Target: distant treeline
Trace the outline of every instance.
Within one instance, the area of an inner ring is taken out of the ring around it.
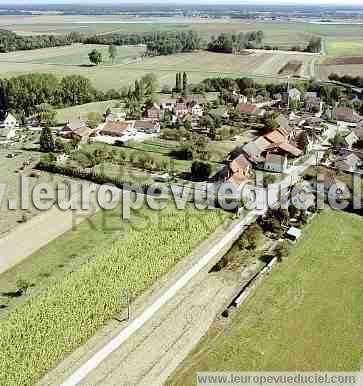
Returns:
[[[346,75],[340,76],[338,74],[334,73],[333,73],[329,75],[329,79],[333,81],[337,81],[342,83],[349,84],[355,86],[359,88],[363,88],[363,77],[357,76],[353,77],[355,76]]]
[[[75,32],[70,33],[66,35],[51,35],[21,36],[6,30],[0,30],[0,52],[7,52],[19,50],[28,50],[69,45],[77,42],[87,44],[97,44],[122,46],[127,45],[137,45],[142,44],[147,46],[147,55],[167,55],[204,49],[215,52],[228,53],[238,53],[246,49],[260,48],[271,49],[278,49],[278,47],[262,46],[264,35],[263,31],[254,31],[243,33],[234,34],[230,33],[222,33],[217,37],[212,36],[211,41],[207,44],[199,33],[191,30],[178,32],[170,31],[161,31],[138,33],[115,33],[100,35],[96,35],[87,37]],[[311,52],[320,52],[321,48],[321,39],[313,36],[305,50],[298,47],[293,47],[292,50]]]
[[[48,35],[26,36],[20,36],[13,32],[1,29],[0,32],[0,51],[2,53],[20,50],[29,50],[43,48],[62,46],[69,45],[75,42],[81,41],[81,35],[76,33],[72,33],[65,35]]]
[[[3,111],[13,111],[21,115],[27,116],[33,114],[36,110],[36,106],[45,103],[53,105],[51,106],[63,107],[77,105],[97,101],[120,98],[120,94],[116,91],[112,90],[106,93],[101,92],[95,89],[89,79],[78,75],[70,75],[59,79],[55,76],[51,74],[33,73],[5,79],[0,79],[0,106]]]
[[[84,44],[96,44],[119,45],[119,46],[126,45],[134,45],[143,44],[147,46],[147,53],[150,55],[166,55],[184,52],[191,52],[205,47],[205,43],[198,32],[192,31],[173,32],[165,31],[163,32],[151,32],[135,34],[120,33],[114,34],[97,35],[84,39]]]
[[[280,47],[272,47],[268,45],[263,45],[264,33],[260,31],[241,32],[237,34],[229,33],[222,33],[216,37],[212,36],[210,41],[206,43],[198,32],[190,30],[190,31],[175,32],[165,31],[160,32],[132,33],[116,33],[90,36],[81,41],[86,44],[93,44],[116,45],[118,46],[143,44],[147,46],[147,55],[167,55],[184,52],[190,52],[201,49],[207,49],[208,51],[224,53],[237,53],[241,52],[245,49],[257,49],[278,50]],[[321,48],[321,38],[317,37],[312,37],[306,48],[296,46],[291,48],[292,51],[316,52],[320,52]]]
[[[264,35],[262,31],[244,32],[238,34],[226,33],[221,33],[216,39],[213,35],[210,42],[208,45],[208,49],[209,51],[225,53],[236,53],[241,51],[244,49],[249,49],[262,47],[261,46]]]

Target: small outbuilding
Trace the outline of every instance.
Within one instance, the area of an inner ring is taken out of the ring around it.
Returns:
[[[293,241],[297,241],[301,237],[302,233],[303,232],[299,229],[295,227],[290,227],[286,234],[287,238],[288,238]]]

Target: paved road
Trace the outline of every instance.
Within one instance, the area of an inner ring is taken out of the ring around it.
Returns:
[[[189,282],[222,250],[242,233],[244,228],[253,221],[258,213],[256,212],[251,212],[239,222],[215,245],[193,266],[181,277],[175,283],[138,317],[118,335],[114,338],[86,362],[67,379],[62,384],[62,386],[73,386],[78,384],[104,361],[104,360],[124,343],[147,322]]]

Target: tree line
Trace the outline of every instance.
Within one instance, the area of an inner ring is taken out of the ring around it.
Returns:
[[[343,83],[348,84],[355,86],[359,88],[363,88],[363,77],[357,76],[353,76],[347,75],[339,76],[338,74],[334,73],[333,73],[329,75],[329,80],[336,81]]]
[[[208,45],[208,51],[227,53],[237,53],[245,49],[259,48],[262,44],[263,36],[264,36],[262,31],[253,31],[244,33],[242,32],[238,34],[228,33],[222,33],[217,37],[212,36],[211,40]]]
[[[2,53],[20,50],[30,50],[42,48],[55,47],[69,45],[75,42],[81,41],[81,35],[76,33],[72,33],[65,35],[48,35],[26,36],[20,36],[13,32],[1,29],[0,32],[0,51]]]
[[[28,116],[37,112],[37,106],[44,104],[49,104],[60,108],[70,106],[111,99],[116,99],[120,98],[120,92],[113,90],[104,93],[96,90],[89,79],[79,75],[71,75],[58,79],[55,75],[51,74],[33,73],[35,74],[27,74],[7,79],[0,79],[0,105],[2,110],[16,112],[20,115]]]

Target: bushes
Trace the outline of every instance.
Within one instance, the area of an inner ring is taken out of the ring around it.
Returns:
[[[110,183],[121,189],[127,184],[132,184],[133,182],[128,181],[121,177],[116,176],[114,177],[106,176],[105,174],[87,170],[80,168],[68,166],[63,166],[41,162],[37,166],[38,169],[52,173],[55,173],[69,176],[73,178],[88,180],[100,185]],[[145,184],[141,185],[143,192],[146,193],[150,185]]]

